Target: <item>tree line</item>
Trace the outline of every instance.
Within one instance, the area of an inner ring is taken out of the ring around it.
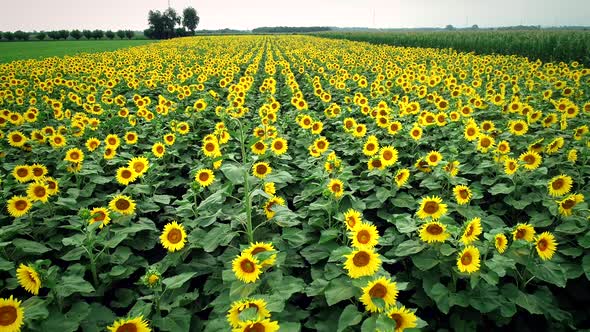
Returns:
[[[154,39],[167,39],[176,37],[180,37],[188,35],[194,35],[200,19],[196,10],[192,7],[187,7],[182,11],[182,16],[177,13],[175,9],[169,8],[162,12],[158,10],[150,10],[148,14],[148,21],[149,29],[144,30],[144,34],[147,38]]]
[[[83,37],[88,40],[94,39],[95,40],[105,38],[112,40],[116,37],[120,39],[131,39],[135,36],[135,32],[131,30],[121,30],[115,31],[109,30],[105,31],[97,29],[95,30],[76,30],[64,30],[33,32],[25,32],[20,30],[13,32],[0,32],[0,39],[4,39],[10,41],[26,41],[31,39],[44,40],[66,40],[71,37],[72,39],[79,40],[83,38]]]

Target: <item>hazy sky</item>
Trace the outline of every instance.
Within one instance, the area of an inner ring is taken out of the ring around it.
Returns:
[[[590,25],[590,0],[415,0],[411,1],[397,0],[290,0],[170,0],[171,6],[179,11],[188,6],[196,8],[201,19],[198,29],[218,29],[222,28],[251,29],[261,26],[328,26],[389,28],[412,27],[443,27],[449,24],[459,27],[477,24],[481,27],[516,25]],[[0,31],[75,29],[123,29],[142,30],[147,28],[147,14],[150,9],[165,10],[168,0],[1,0]]]

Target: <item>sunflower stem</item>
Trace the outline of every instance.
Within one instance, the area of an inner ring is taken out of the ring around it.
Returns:
[[[240,133],[240,140],[242,159],[242,163],[244,178],[244,200],[246,212],[246,230],[248,238],[249,243],[254,243],[254,232],[252,226],[252,211],[250,193],[250,186],[248,174],[248,170],[246,159],[245,138],[243,128],[241,121],[237,120],[239,125]]]

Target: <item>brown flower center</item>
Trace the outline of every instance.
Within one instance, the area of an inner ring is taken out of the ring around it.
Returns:
[[[376,283],[369,291],[369,295],[373,298],[384,298],[387,294],[387,288],[383,285],[380,283]]]
[[[383,153],[383,158],[384,160],[388,160],[388,161],[392,159],[393,159],[393,152],[389,150],[385,150]]]
[[[370,242],[371,237],[370,233],[366,230],[362,230],[357,233],[357,238],[358,242],[362,244],[366,244]]]
[[[281,141],[276,141],[274,144],[275,149],[277,150],[281,150],[283,147],[283,142]]]
[[[201,172],[199,175],[199,180],[203,182],[206,182],[209,178],[209,174],[206,172]]]
[[[132,178],[133,174],[131,171],[131,170],[126,169],[121,172],[121,177],[125,179],[129,179]]]
[[[132,166],[136,173],[141,173],[145,167],[144,163],[142,162],[134,162]]]
[[[244,330],[244,332],[265,332],[266,330],[263,324],[257,322],[255,324],[247,326]]]
[[[366,252],[362,251],[360,251],[353,256],[353,264],[357,267],[363,267],[368,265],[371,259],[370,255]]]
[[[172,244],[176,244],[180,242],[182,239],[182,234],[180,230],[175,228],[168,232],[167,237],[168,241],[172,243]]]
[[[38,186],[34,188],[33,192],[35,196],[40,198],[45,197],[46,193],[46,189],[42,186]]]
[[[32,171],[34,175],[34,176],[39,177],[43,175],[43,169],[39,167],[35,167],[35,169],[34,167]]]
[[[515,236],[517,238],[515,239],[520,239],[524,238],[526,234],[526,230],[522,228],[520,229],[518,229]]]
[[[215,145],[212,143],[207,143],[205,146],[205,150],[209,152],[213,152],[215,149]]]
[[[566,199],[561,205],[563,209],[568,210],[572,208],[576,205],[576,202],[574,200],[570,199]]]
[[[463,189],[459,191],[459,196],[463,199],[468,199],[469,195],[468,191],[464,189]]]
[[[561,178],[556,179],[558,180],[553,181],[551,185],[554,190],[558,190],[562,188],[565,184],[565,181]]]
[[[22,141],[24,139],[18,134],[13,134],[12,136],[12,140],[17,143]]]
[[[426,232],[432,235],[438,235],[442,233],[443,233],[444,229],[440,226],[436,224],[433,224],[428,226],[427,225]]]
[[[160,145],[156,147],[156,151],[160,154],[162,154],[164,151],[164,147]]]
[[[240,266],[243,272],[248,273],[252,273],[254,272],[256,268],[254,263],[248,260],[243,260],[240,264]]]
[[[115,331],[118,332],[136,332],[138,331],[137,327],[135,323],[126,323],[122,325]]]
[[[22,200],[17,200],[15,203],[15,208],[20,211],[24,211],[28,206],[28,202],[26,200],[20,199]]]
[[[491,144],[491,142],[489,138],[485,137],[481,140],[481,146],[485,148],[489,147]]]
[[[382,167],[382,163],[380,159],[375,159],[371,160],[371,165],[375,168],[380,168]]]
[[[471,127],[467,129],[467,134],[468,136],[472,136],[475,135],[476,131],[474,128]]]
[[[537,248],[541,251],[545,251],[548,247],[548,243],[546,239],[541,239],[537,244]]]
[[[267,170],[268,170],[267,166],[263,164],[260,164],[256,166],[256,173],[260,175],[262,175],[266,174]]]
[[[400,331],[403,324],[403,319],[400,314],[395,313],[391,315],[390,318],[395,321],[396,325],[396,329],[400,328]]]
[[[368,150],[366,151],[371,151],[375,150],[375,144],[373,143],[368,143],[366,149]]]
[[[513,126],[515,127],[513,127],[516,132],[519,132],[523,130],[524,128],[522,124],[520,123],[518,123]]]
[[[432,214],[436,213],[439,209],[439,205],[437,202],[433,201],[428,201],[424,206],[423,210],[428,214]]]
[[[75,152],[71,152],[70,155],[70,159],[74,160],[78,160],[80,158],[80,154],[78,152],[74,151]]]
[[[463,254],[461,258],[461,263],[464,265],[470,265],[472,261],[472,257],[470,253],[468,252],[467,252]]]
[[[24,177],[28,176],[28,172],[29,173],[27,169],[25,168],[19,168],[16,173],[19,177]]]
[[[129,209],[131,205],[129,201],[127,199],[121,198],[115,202],[115,207],[116,205],[117,209],[125,211],[125,210]]]
[[[536,160],[535,156],[531,155],[526,155],[523,159],[525,163],[526,163],[530,165],[534,164]]]
[[[16,308],[10,305],[0,307],[0,326],[9,326],[14,323],[17,319],[18,314]]]
[[[318,149],[322,150],[326,147],[326,143],[323,141],[318,141],[316,145]]]
[[[112,137],[108,139],[108,144],[111,145],[116,145],[117,141],[116,138],[115,138]]]

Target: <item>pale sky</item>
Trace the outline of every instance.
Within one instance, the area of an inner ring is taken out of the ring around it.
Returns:
[[[477,24],[481,27],[519,25],[559,26],[564,25],[590,25],[590,0],[415,0],[411,1],[397,0],[289,0],[170,0],[171,6],[180,13],[186,6],[193,6],[199,13],[200,23],[197,29],[218,29],[227,28],[247,30],[262,26],[326,26],[388,28],[443,27],[450,24],[460,28]],[[92,29],[115,30],[120,29],[143,30],[147,27],[147,14],[150,9],[167,9],[168,0],[0,0],[0,31],[25,30]]]

